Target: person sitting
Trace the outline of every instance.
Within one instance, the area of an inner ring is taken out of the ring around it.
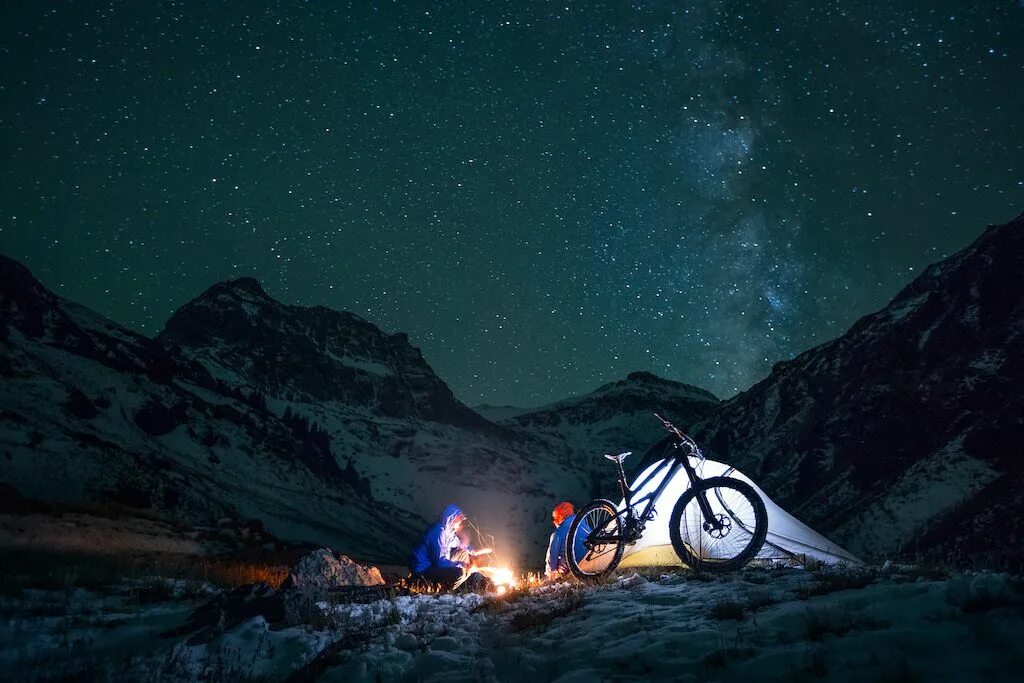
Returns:
[[[575,509],[572,503],[564,501],[557,504],[552,511],[552,520],[556,530],[550,535],[546,560],[545,577],[549,579],[559,578],[569,572],[567,553],[566,549],[568,532],[575,517]],[[586,526],[577,536],[575,551],[577,557],[582,557],[586,552],[583,542],[590,527]],[[581,527],[587,523],[583,522]]]
[[[475,551],[461,533],[467,517],[458,506],[451,504],[442,511],[440,518],[425,531],[418,544],[412,551],[409,557],[409,567],[412,580],[449,589],[458,582],[473,564],[475,556],[485,551]]]

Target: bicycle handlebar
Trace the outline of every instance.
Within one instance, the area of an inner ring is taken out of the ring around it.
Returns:
[[[677,437],[681,444],[684,443],[691,447],[691,454],[703,459],[703,454],[695,441],[672,423],[657,413],[654,413],[655,417],[660,421],[669,433]]]
[[[666,430],[675,435],[681,438],[686,438],[685,434],[668,420],[663,417],[657,413],[654,413],[655,417],[662,423]]]

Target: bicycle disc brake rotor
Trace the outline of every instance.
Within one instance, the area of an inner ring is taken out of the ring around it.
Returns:
[[[731,518],[724,514],[720,513],[715,516],[715,523],[704,522],[703,527],[706,532],[712,537],[718,539],[724,538],[730,533],[732,526]]]

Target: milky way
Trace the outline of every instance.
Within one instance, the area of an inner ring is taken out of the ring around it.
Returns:
[[[464,401],[533,405],[585,391],[641,368],[729,396],[765,376],[772,364],[840,334],[858,317],[880,307],[926,265],[965,246],[989,223],[1006,222],[1024,208],[1024,8],[1013,2],[771,3],[760,2],[512,3],[276,3],[261,9],[250,3],[27,3],[4,11],[0,97],[0,251],[25,262],[53,289],[147,334],[156,334],[172,311],[216,281],[253,274],[282,302],[350,310],[391,331],[405,331]]]

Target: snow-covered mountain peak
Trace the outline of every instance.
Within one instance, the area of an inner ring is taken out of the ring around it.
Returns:
[[[685,397],[697,401],[719,402],[719,400],[713,393],[699,387],[664,378],[647,371],[633,371],[623,380],[614,381],[598,388],[594,393],[602,393],[640,391],[667,391],[673,396],[679,398]]]
[[[505,418],[502,422],[530,423],[549,422],[553,419],[593,422],[610,418],[623,413],[660,411],[671,412],[682,409],[689,421],[720,400],[709,391],[690,385],[663,378],[646,371],[637,371],[629,374],[625,379],[608,382],[589,393],[568,398],[536,408],[522,410]]]
[[[217,284],[175,312],[158,338],[164,343],[175,345],[207,367],[214,376],[231,384],[287,401],[332,402],[392,417],[415,417],[465,426],[488,427],[489,423],[455,399],[447,385],[440,379],[404,333],[386,334],[373,324],[353,314],[319,306],[307,307],[282,304],[271,297],[251,277]]]
[[[53,296],[32,274],[28,267],[19,262],[0,253],[0,275],[5,283],[9,284],[12,289],[16,288],[27,294],[33,294],[40,297],[48,295]]]
[[[226,281],[214,286],[214,287],[243,293],[268,299],[270,298],[258,280],[252,277],[242,277],[235,279]]]
[[[600,454],[630,450],[641,453],[664,437],[664,431],[652,413],[658,412],[684,428],[708,414],[718,403],[718,399],[708,391],[689,385],[662,378],[649,372],[633,372],[624,379],[606,383],[592,392],[528,410],[488,408],[484,413],[510,429],[531,435],[546,445],[548,451],[557,455],[573,469],[582,473],[590,481],[592,494],[611,493],[604,488],[610,481],[607,462],[600,458]]]

